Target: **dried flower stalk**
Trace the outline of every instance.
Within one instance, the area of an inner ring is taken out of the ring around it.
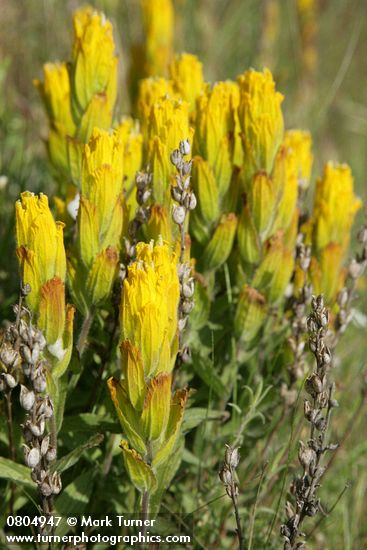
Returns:
[[[303,547],[305,542],[298,539],[304,535],[301,531],[301,527],[305,518],[315,516],[321,508],[317,492],[326,469],[322,464],[322,458],[326,451],[332,451],[337,448],[337,444],[328,444],[326,441],[332,409],[339,405],[333,397],[335,387],[334,383],[330,381],[329,372],[332,365],[331,354],[326,342],[329,320],[329,314],[324,305],[323,296],[312,297],[312,312],[307,321],[309,336],[309,346],[316,359],[316,367],[313,373],[306,379],[305,388],[310,397],[304,401],[304,417],[310,424],[310,439],[306,442],[300,441],[298,458],[303,470],[302,476],[296,478],[291,487],[291,491],[295,498],[294,506],[288,501],[286,505],[287,522],[281,526],[281,535],[285,538],[284,550],[293,550]]]

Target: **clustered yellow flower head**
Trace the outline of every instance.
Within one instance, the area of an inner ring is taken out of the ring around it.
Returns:
[[[281,104],[284,98],[282,94],[275,89],[275,84],[271,73],[267,68],[262,72],[249,70],[237,78],[240,89],[239,119],[241,127],[246,167],[246,172],[251,175],[257,170],[264,170],[270,174],[277,151],[283,140],[284,126]]]
[[[75,301],[81,311],[86,313],[91,305],[95,305],[104,300],[110,292],[117,269],[123,229],[127,219],[123,193],[123,166],[124,144],[119,131],[109,132],[95,128],[88,144],[82,146],[82,153],[80,187],[80,203],[77,220],[78,229],[77,240],[77,255],[71,258],[69,269],[69,275]]]
[[[65,292],[66,260],[63,239],[63,223],[55,222],[49,209],[47,196],[40,193],[39,197],[29,192],[24,192],[16,205],[16,227],[17,255],[20,267],[22,282],[30,285],[31,290],[27,297],[28,305],[36,317],[39,328],[43,330],[50,350],[55,354],[58,359],[64,359],[67,352],[71,351],[72,329],[74,310],[71,306],[65,307]]]
[[[178,342],[178,332],[177,311],[179,300],[179,284],[176,257],[162,241],[155,244],[138,243],[136,259],[128,269],[128,275],[124,282],[121,309],[121,344],[122,366],[124,377],[122,383],[113,378],[108,381],[111,396],[116,408],[124,433],[132,448],[124,440],[121,445],[127,469],[133,482],[141,491],[155,489],[157,482],[157,471],[170,457],[178,436],[187,395],[187,391],[178,391],[172,396],[171,392],[172,372],[177,352]]]
[[[72,53],[72,105],[74,117],[79,128],[77,137],[83,141],[87,141],[94,126],[102,128],[110,128],[112,121],[112,116],[117,90],[117,64],[118,60],[116,55],[111,22],[106,19],[104,14],[96,12],[93,8],[88,6],[76,11],[73,18],[74,30],[74,41]]]
[[[176,348],[177,330],[177,308],[179,297],[179,288],[175,253],[170,256],[168,246],[164,244],[151,245],[140,243],[137,247],[137,260],[129,267],[128,278],[124,281],[123,298],[121,316],[122,338],[129,341],[141,350],[146,376],[157,374],[162,371],[170,372],[174,366],[170,363],[171,357],[171,349]]]
[[[76,128],[71,110],[71,102],[70,81],[68,69],[66,63],[46,63],[43,68],[43,72],[44,78],[43,82],[36,80],[34,82],[44,102],[49,120],[50,126],[48,141],[48,151],[49,157],[55,168],[65,174],[68,168],[67,157],[67,145],[66,136],[74,136]]]
[[[266,309],[269,305],[281,303],[287,286],[291,278],[294,266],[294,250],[298,227],[299,212],[297,205],[299,190],[306,189],[309,181],[312,164],[311,141],[309,134],[298,130],[285,132],[281,105],[284,97],[275,89],[275,84],[269,70],[265,69],[261,73],[250,69],[238,78],[240,93],[238,111],[243,150],[242,185],[245,192],[243,205],[237,232],[238,251],[241,260],[240,271],[244,286],[236,315],[236,329],[239,334],[241,330],[239,324],[241,319],[247,319],[246,326],[251,326],[249,334],[244,324],[243,339],[248,342],[256,336],[264,321]]]
[[[354,195],[354,182],[350,167],[346,164],[336,165],[327,162],[322,177],[317,179],[314,207],[310,225],[312,244],[314,255],[311,268],[311,274],[315,292],[324,293],[326,300],[332,302],[339,288],[342,284],[342,263],[349,244],[351,229],[356,212],[362,205],[361,200]]]
[[[141,0],[144,30],[145,32],[144,55],[144,74],[147,76],[167,76],[168,66],[173,54],[174,11],[173,10],[172,0]]]
[[[183,139],[192,141],[193,130],[189,123],[189,107],[187,102],[177,98],[173,91],[172,84],[164,79],[147,79],[141,83],[138,105],[144,143],[143,165],[149,165],[153,181],[152,212],[157,214],[146,227],[146,239],[156,239],[162,234],[170,241],[174,241],[177,235],[177,226],[172,222],[171,217],[173,202],[171,196],[171,185],[175,170],[170,160],[171,153]]]
[[[285,138],[284,140],[285,146],[293,151],[295,158],[298,183],[299,188],[303,190],[307,189],[309,185],[311,176],[313,162],[312,143],[311,132],[299,130],[287,130],[285,133]]]
[[[189,104],[190,112],[194,112],[196,100],[198,98],[204,87],[203,67],[197,56],[187,53],[183,53],[176,56],[171,63],[169,69],[170,77],[172,80],[173,87],[176,93]]]
[[[48,149],[49,157],[58,177],[68,175],[69,171],[69,161],[68,138],[72,137],[85,143],[88,141],[95,126],[106,129],[112,125],[113,113],[117,89],[117,59],[111,23],[100,13],[87,6],[76,11],[73,18],[74,30],[74,41],[72,51],[72,58],[70,64],[62,63],[47,63],[44,67],[44,78],[43,82],[36,79],[35,83],[44,101],[50,124],[50,132],[48,142]]]

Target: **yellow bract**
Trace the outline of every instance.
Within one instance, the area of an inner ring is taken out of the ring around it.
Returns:
[[[264,170],[270,174],[276,153],[283,139],[284,125],[281,104],[284,98],[282,94],[276,91],[274,81],[271,73],[267,68],[262,73],[250,69],[238,78],[240,90],[239,118],[242,134],[242,138],[247,175],[257,170]]]
[[[136,251],[136,260],[128,267],[128,275],[124,282],[120,315],[121,319],[121,362],[124,378],[122,382],[112,378],[108,380],[109,390],[123,430],[132,448],[124,441],[121,446],[126,466],[133,483],[141,492],[149,487],[152,492],[160,482],[158,477],[159,467],[170,459],[178,437],[188,394],[187,390],[179,390],[173,396],[171,390],[173,369],[178,347],[178,323],[177,312],[179,300],[179,281],[177,271],[176,255],[170,251],[167,245],[160,241],[154,247],[153,244],[138,243]]]
[[[34,314],[38,325],[44,332],[50,351],[59,360],[58,369],[59,375],[67,367],[72,343],[72,328],[74,311],[71,306],[65,307],[65,290],[66,260],[63,239],[63,223],[55,222],[49,209],[47,196],[40,193],[39,197],[29,192],[24,192],[16,205],[16,228],[17,254],[20,266],[22,282],[30,285],[31,290],[27,297],[27,303]],[[69,357],[65,365],[65,356]]]
[[[176,56],[170,65],[169,70],[173,85],[174,88],[181,98],[188,102],[192,113],[195,109],[195,103],[203,89],[204,85],[203,68],[202,64],[194,54],[183,53],[183,54]]]
[[[171,359],[171,349],[177,337],[177,311],[179,296],[179,287],[175,254],[171,255],[166,244],[158,244],[154,246],[143,243],[139,243],[137,247],[137,259],[129,268],[127,278],[124,283],[121,311],[122,339],[128,340],[141,351],[146,376],[155,374],[159,372],[170,372],[173,367]]]
[[[145,58],[144,71],[147,76],[166,76],[169,63],[173,54],[173,34],[174,14],[172,0],[141,0],[145,38]]]
[[[342,246],[344,252],[349,244],[350,232],[355,214],[362,205],[361,200],[354,195],[354,182],[350,167],[345,164],[335,166],[331,163],[327,163],[324,169],[323,177],[317,179],[313,217],[313,241],[317,251],[319,251],[330,243],[338,244]]]
[[[110,126],[112,121],[112,110],[116,99],[117,83],[117,62],[111,22],[106,19],[104,15],[99,13],[88,6],[76,11],[73,18],[74,30],[74,40],[72,56],[73,93],[72,98],[73,112],[78,125],[82,116],[89,111],[88,118],[94,118],[93,111],[97,111],[101,118],[100,127],[106,128]],[[88,135],[84,136],[88,140]]]
[[[213,171],[216,179],[219,192],[222,196],[228,189],[232,173],[234,148],[236,131],[236,109],[238,105],[239,95],[238,86],[234,83],[229,81],[216,83],[211,90],[208,86],[206,90],[198,99],[197,103],[195,137],[195,151],[206,160]]]
[[[292,150],[295,156],[298,184],[301,189],[307,189],[310,182],[313,161],[312,146],[312,140],[310,132],[299,130],[289,130],[285,132],[285,137],[284,142],[285,146]]]
[[[63,240],[63,223],[55,222],[49,209],[47,196],[40,193],[39,197],[29,192],[23,192],[20,199],[16,204],[16,221],[17,253],[21,264],[22,278],[24,284],[30,284],[31,290],[28,301],[31,308],[37,312],[41,296],[40,292],[43,285],[55,276],[64,282],[66,270],[66,261]]]
[[[327,301],[332,302],[335,298],[337,292],[342,285],[342,267],[345,254],[349,245],[351,229],[356,212],[362,205],[361,200],[354,195],[354,182],[350,167],[346,164],[336,165],[329,163],[325,166],[323,176],[317,179],[313,214],[308,227],[309,236],[312,240],[314,255],[311,272],[311,280],[318,292],[324,293]]]
[[[123,230],[127,220],[126,206],[123,196],[123,163],[125,148],[122,129],[110,133],[106,131],[95,128],[88,144],[81,146],[80,195],[80,202],[77,220],[78,227],[77,242],[77,257],[82,262],[78,264],[76,258],[71,258],[69,276],[75,299],[79,309],[85,313],[91,305],[95,305],[106,298],[110,292],[118,264]]]

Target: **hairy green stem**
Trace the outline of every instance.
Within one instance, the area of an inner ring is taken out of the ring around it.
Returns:
[[[85,318],[84,319],[78,339],[76,347],[78,351],[80,357],[82,357],[86,347],[89,333],[93,322],[95,312],[94,308],[89,310]]]

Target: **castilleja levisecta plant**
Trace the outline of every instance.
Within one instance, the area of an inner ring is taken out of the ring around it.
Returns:
[[[48,123],[47,153],[57,192],[51,203],[44,193],[23,192],[15,206],[16,253],[22,289],[15,319],[0,342],[1,390],[10,404],[14,387],[21,386],[20,403],[27,415],[22,427],[27,468],[38,487],[44,513],[49,516],[57,509],[63,471],[73,467],[87,450],[102,444],[102,435],[71,449],[78,419],[89,429],[106,431],[105,444],[93,454],[103,479],[125,488],[110,500],[120,512],[122,499],[145,515],[158,513],[163,499],[180,493],[173,481],[180,467],[180,480],[198,466],[197,491],[204,489],[219,459],[210,457],[205,464],[195,453],[204,441],[227,446],[219,478],[233,506],[241,550],[247,535],[242,531],[239,445],[247,446],[243,436],[250,421],[268,418],[269,401],[283,400],[280,424],[295,404],[304,377],[308,398],[304,416],[311,425],[310,441],[301,444],[300,463],[305,471],[293,490],[301,515],[287,502],[288,522],[281,527],[286,549],[295,549],[301,523],[308,512],[321,509],[317,493],[322,453],[334,449],[324,444],[335,388],[329,377],[338,339],[349,321],[358,281],[367,262],[367,228],[358,234],[362,249],[349,265],[352,225],[362,202],[356,195],[350,166],[328,162],[316,180],[312,201],[308,198],[313,186],[312,136],[308,130],[288,128],[283,109],[285,100],[269,68],[244,70],[236,79],[207,83],[203,64],[194,54],[174,52],[174,12],[171,0],[141,0],[144,40],[132,47],[127,87],[132,97],[121,103],[131,107],[121,118],[118,44],[112,22],[88,5],[74,12],[72,45],[68,61],[45,63],[42,79],[33,81],[42,99]],[[318,367],[307,379],[306,332]],[[68,459],[56,461],[57,448],[68,448]],[[283,468],[286,452],[273,469]],[[81,397],[70,405],[79,388]],[[315,485],[307,492],[308,479]],[[223,498],[218,492],[209,498]]]

